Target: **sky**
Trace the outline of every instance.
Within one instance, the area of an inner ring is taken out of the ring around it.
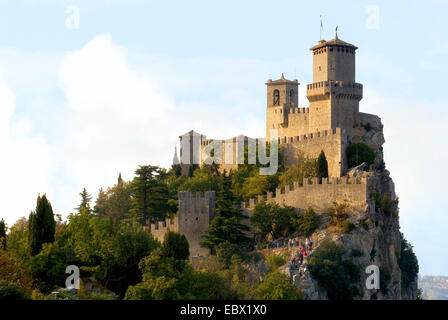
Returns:
[[[289,80],[297,78],[300,83],[299,107],[308,107],[304,85],[312,82],[312,56],[309,50],[320,39],[320,15],[323,22],[323,39],[332,39],[337,25],[339,38],[358,46],[356,78],[364,87],[364,96],[360,104],[360,111],[379,115],[384,123],[386,168],[391,172],[400,201],[400,229],[413,245],[419,261],[421,274],[448,275],[447,205],[448,153],[446,133],[448,120],[445,77],[448,72],[448,24],[445,14],[448,10],[448,1],[376,1],[246,1],[70,0],[0,0],[0,136],[2,179],[0,190],[3,210],[0,214],[10,225],[34,209],[37,195],[46,192],[55,212],[65,217],[78,205],[80,192],[84,187],[96,197],[100,187],[113,186],[120,171],[124,179],[131,180],[138,165],[149,164],[169,167],[179,135],[193,129],[211,138],[226,138],[240,134],[258,137],[265,136],[266,79],[279,79],[282,71]]]

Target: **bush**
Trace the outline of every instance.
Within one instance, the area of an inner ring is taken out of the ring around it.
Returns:
[[[355,143],[351,144],[347,147],[346,151],[348,162],[348,167],[351,168],[357,166],[362,163],[365,162],[368,164],[372,164],[374,163],[375,155],[374,151],[366,144],[362,142],[358,142],[360,143]]]
[[[305,237],[309,237],[316,230],[318,226],[319,218],[311,207],[304,212],[303,213],[298,215],[296,221],[295,220],[296,227],[299,232],[300,235]]]
[[[271,254],[266,256],[266,265],[270,266],[272,270],[276,270],[279,267],[284,265],[287,261],[285,258],[275,254]]]
[[[28,300],[28,298],[18,285],[8,282],[4,281],[0,281],[0,301],[9,301],[24,300]]]
[[[398,261],[399,266],[401,270],[401,281],[402,289],[406,289],[413,281],[416,281],[419,270],[418,260],[414,252],[413,253],[413,248],[411,244],[405,239],[402,233],[400,233],[401,239],[401,248],[400,255]]]
[[[358,293],[358,289],[354,284],[359,281],[360,275],[359,267],[350,261],[342,260],[342,256],[346,252],[343,246],[329,240],[324,240],[313,254],[309,262],[310,269],[312,276],[318,280],[319,284],[326,289],[330,300],[351,300]]]
[[[275,271],[267,274],[262,283],[255,289],[255,293],[254,295],[255,299],[268,300],[304,300],[303,295],[290,281],[289,277],[277,271]]]

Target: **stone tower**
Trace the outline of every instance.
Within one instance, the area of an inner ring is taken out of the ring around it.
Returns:
[[[341,40],[337,36],[330,41],[320,40],[316,46],[310,48],[313,54],[313,83],[307,86],[307,97],[309,101],[309,132],[314,132],[325,129],[330,128],[334,129],[338,127],[344,129],[349,136],[354,125],[358,123],[359,106],[359,102],[362,98],[363,89],[361,84],[356,83],[355,76],[355,54],[357,47]]]
[[[281,79],[273,81],[270,78],[267,83],[267,101],[266,124],[266,136],[269,141],[270,133],[270,129],[280,129],[284,127],[288,127],[288,111],[292,108],[298,108],[298,88],[299,84],[297,80],[293,80],[293,81],[285,79],[282,73]]]

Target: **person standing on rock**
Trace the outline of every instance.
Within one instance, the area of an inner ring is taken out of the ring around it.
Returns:
[[[302,251],[299,251],[299,255],[298,260],[299,260],[299,264],[300,266],[303,262],[303,255]]]

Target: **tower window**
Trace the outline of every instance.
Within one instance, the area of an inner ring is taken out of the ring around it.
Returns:
[[[277,90],[274,90],[273,99],[273,105],[280,105],[280,94],[279,90],[275,89]]]

